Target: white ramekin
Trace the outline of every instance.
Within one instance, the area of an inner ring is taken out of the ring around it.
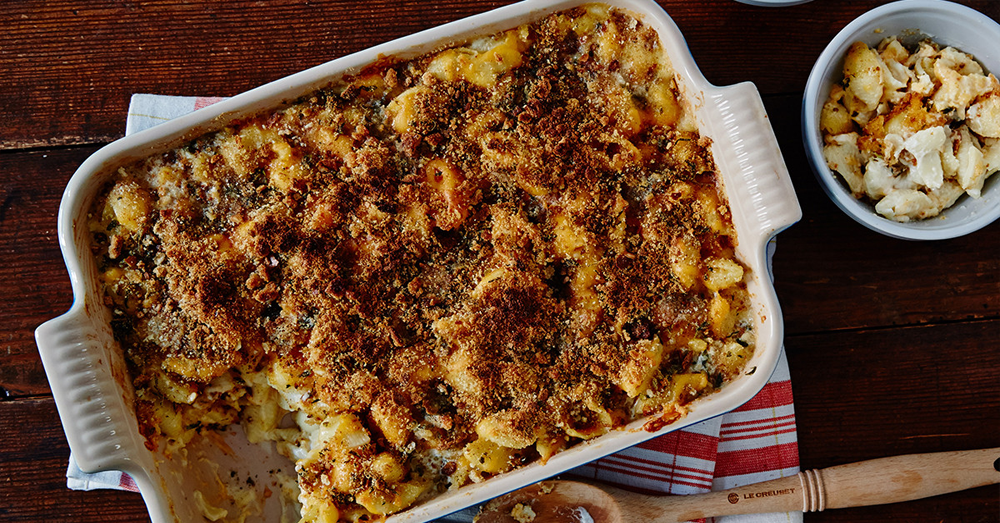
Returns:
[[[968,7],[941,0],[901,0],[868,11],[842,29],[819,56],[807,80],[802,105],[802,133],[805,149],[812,168],[823,188],[837,206],[857,222],[870,229],[894,238],[914,240],[937,240],[957,237],[973,232],[990,224],[1000,216],[1000,175],[994,175],[985,183],[980,199],[962,196],[955,205],[935,217],[919,221],[901,223],[886,218],[876,213],[872,204],[854,198],[844,182],[829,169],[823,156],[823,140],[819,125],[820,113],[833,85],[841,81],[844,57],[849,47],[856,41],[861,41],[874,48],[885,37],[898,36],[906,43],[914,43],[928,37],[945,46],[952,46],[972,55],[989,71],[1000,72],[1000,24],[983,14]]]

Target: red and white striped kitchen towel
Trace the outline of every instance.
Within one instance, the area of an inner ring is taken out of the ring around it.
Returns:
[[[797,474],[799,467],[796,426],[787,360],[783,352],[777,366],[766,386],[749,402],[732,412],[668,434],[575,469],[570,474],[596,479],[628,488],[652,493],[691,494],[724,489]],[[137,94],[131,100],[125,133],[130,134],[217,102],[221,98],[183,97]],[[103,488],[137,490],[131,478],[121,472],[82,473],[71,457],[67,478],[68,487],[75,490],[87,490]],[[802,522],[802,512],[714,518],[717,523],[747,523]],[[475,508],[447,517],[447,521],[471,521]],[[774,241],[769,246],[769,256],[773,253]]]

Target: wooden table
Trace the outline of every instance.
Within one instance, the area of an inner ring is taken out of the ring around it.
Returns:
[[[129,95],[136,92],[188,95],[232,95],[302,69],[413,32],[496,7],[507,2],[390,0],[219,2],[205,0],[111,1],[24,0],[3,5],[0,21],[0,303],[6,317],[0,329],[0,521],[136,521],[148,518],[139,495],[113,491],[73,492],[66,489],[64,474],[69,451],[32,336],[36,326],[68,309],[73,298],[56,240],[56,213],[63,188],[78,165],[102,145],[122,136]],[[800,104],[806,76],[823,47],[848,21],[882,2],[877,0],[819,1],[789,8],[759,8],[726,0],[660,1],[684,32],[696,61],[710,81],[720,86],[750,80],[760,89],[805,213],[801,222],[780,235],[773,269],[784,313],[803,467],[822,467],[892,454],[1000,447],[1000,222],[958,240],[918,243],[893,240],[868,231],[841,213],[822,192],[807,165],[800,137]],[[1000,487],[992,486],[915,502],[806,515],[806,521],[1000,522]],[[962,0],[995,19],[1000,20],[1000,1]]]

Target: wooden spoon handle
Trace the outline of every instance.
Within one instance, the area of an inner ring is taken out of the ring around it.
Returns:
[[[818,470],[810,470],[788,477],[722,491],[696,495],[655,498],[634,496],[621,492],[628,500],[618,499],[628,511],[656,522],[673,522],[725,515],[796,511],[816,512],[826,509],[884,504],[918,499],[1000,482],[1000,448],[908,455],[870,460]]]
[[[825,504],[813,504],[814,512],[827,508],[838,508],[884,504],[917,499],[993,484],[1000,483],[1000,448],[908,455],[884,458],[827,468],[817,472],[816,476],[825,487]]]

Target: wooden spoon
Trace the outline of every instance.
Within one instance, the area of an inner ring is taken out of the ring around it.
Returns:
[[[978,450],[906,455],[877,459],[805,472],[792,476],[723,491],[687,496],[649,496],[607,486],[598,487],[581,482],[557,480],[546,481],[508,494],[485,504],[476,519],[478,523],[520,522],[567,523],[681,522],[724,515],[795,511],[816,512],[827,509],[875,505],[919,499],[1000,482],[1000,448]]]

